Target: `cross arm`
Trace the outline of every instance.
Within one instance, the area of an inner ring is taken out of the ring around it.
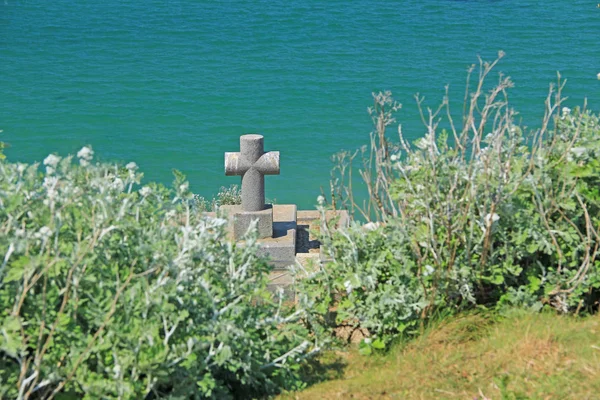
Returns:
[[[256,162],[253,166],[255,168],[264,175],[279,175],[280,171],[280,164],[279,160],[280,156],[280,151],[271,151],[263,154]]]
[[[242,175],[253,166],[238,152],[225,152],[225,172],[226,176],[238,175]]]

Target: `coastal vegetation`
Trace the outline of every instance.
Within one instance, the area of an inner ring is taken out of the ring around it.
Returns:
[[[473,89],[467,84],[465,112],[460,123],[453,120],[447,96],[438,109],[421,110],[427,133],[412,145],[404,141],[400,125],[398,142],[389,139],[386,129],[394,123],[394,113],[399,107],[389,92],[377,94],[371,112],[375,127],[369,147],[361,153],[344,153],[337,155],[330,204],[345,207],[371,221],[365,225],[355,222],[345,231],[322,229],[324,242],[331,260],[320,272],[302,281],[302,292],[314,301],[323,321],[333,328],[340,323],[368,330],[371,336],[363,344],[365,352],[383,348],[396,337],[417,334],[430,317],[439,313],[450,314],[480,306],[500,310],[506,307],[521,307],[536,311],[549,307],[559,313],[589,314],[598,311],[600,295],[600,272],[598,259],[600,219],[600,122],[597,116],[581,108],[570,109],[563,106],[562,80],[552,85],[544,106],[546,112],[539,129],[529,132],[515,123],[516,113],[508,103],[508,90],[513,86],[510,77],[500,75],[496,84],[484,92],[486,81],[499,59],[492,63],[480,62]],[[361,160],[360,172],[369,194],[368,202],[359,205],[354,199],[351,171],[356,160]],[[449,129],[439,129],[445,123]]]
[[[404,381],[388,388],[398,395],[434,397],[450,393],[489,396],[491,383],[508,395],[534,397],[568,380],[598,376],[595,353],[582,351],[598,344],[597,316],[578,323],[576,319],[598,312],[600,295],[599,249],[600,245],[600,120],[584,108],[564,108],[562,80],[551,86],[540,127],[532,131],[518,124],[507,97],[513,82],[502,74],[494,85],[487,83],[498,60],[473,66],[474,85],[468,77],[463,115],[456,121],[447,95],[438,109],[421,108],[426,134],[412,145],[406,142],[399,125],[397,141],[388,132],[400,107],[389,91],[375,94],[371,115],[375,126],[368,146],[361,151],[336,154],[330,196],[319,196],[319,211],[344,208],[358,218],[346,229],[336,230],[323,218],[319,235],[330,261],[297,282],[297,304],[287,304],[280,293],[267,292],[268,261],[257,255],[256,235],[249,230],[244,247],[226,240],[226,219],[205,217],[203,211],[240,201],[236,188],[224,189],[212,202],[192,194],[183,174],[177,172],[171,189],[156,183],[144,184],[136,163],[121,165],[95,162],[92,148],[84,146],[75,157],[51,154],[39,165],[0,160],[0,398],[117,399],[253,398],[302,389],[327,374],[318,369],[340,346],[340,326],[361,332],[358,353],[373,356],[364,360],[354,353],[341,359],[397,380],[388,367],[396,363],[418,371],[437,362],[448,369],[446,381],[415,387]],[[530,386],[522,370],[529,359],[544,372],[553,360],[567,366],[566,358],[539,358],[536,351],[561,352],[576,352],[576,373],[556,375],[550,386]],[[482,369],[452,366],[496,345],[502,371],[488,359]],[[333,397],[339,383],[317,385],[305,393]],[[359,201],[356,173],[363,180],[367,201]],[[528,353],[508,366],[509,354],[517,350]],[[466,387],[452,383],[457,374],[466,374]],[[565,320],[583,329],[581,334],[566,326],[559,330]],[[515,392],[511,382],[518,368]],[[456,359],[443,352],[456,350]]]
[[[178,172],[172,190],[158,184],[140,185],[142,176],[134,162],[123,165],[94,163],[92,149],[86,146],[77,153],[77,164],[70,158],[50,154],[41,165],[3,162],[0,166],[0,246],[2,254],[0,297],[0,399],[141,398],[222,398],[273,393],[285,388],[294,388],[299,381],[297,369],[301,359],[320,349],[319,339],[298,320],[311,320],[301,306],[292,309],[266,290],[268,264],[256,255],[256,237],[250,233],[243,248],[225,240],[225,219],[203,217],[184,177]]]

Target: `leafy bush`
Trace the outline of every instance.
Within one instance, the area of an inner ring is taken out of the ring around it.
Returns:
[[[509,108],[507,90],[513,86],[510,78],[500,75],[498,84],[484,95],[484,82],[497,61],[492,64],[480,62],[479,81],[468,99],[460,130],[452,119],[447,95],[439,109],[422,112],[427,134],[412,146],[406,144],[399,125],[399,143],[394,144],[388,139],[386,130],[394,121],[393,113],[400,108],[389,92],[374,95],[375,105],[371,110],[375,126],[369,151],[363,150],[363,164],[360,172],[370,196],[365,208],[359,208],[354,200],[350,172],[357,153],[343,153],[335,157],[338,162],[332,182],[332,204],[349,208],[353,214],[359,212],[370,222],[363,226],[355,221],[347,231],[335,233],[321,229],[332,262],[306,282],[304,291],[316,300],[323,315],[335,308],[337,322],[351,322],[369,330],[385,342],[402,332],[410,332],[435,311],[447,312],[479,304],[500,307],[510,304],[538,309],[546,305],[563,312],[582,312],[597,309],[600,292],[599,245],[600,122],[597,116],[578,109],[561,108],[563,83],[552,87],[546,102],[546,114],[539,129],[528,134],[515,123],[515,111]],[[444,122],[449,130],[438,129]]]
[[[237,205],[241,204],[241,191],[238,185],[232,185],[228,187],[222,186],[214,199],[209,201],[204,197],[197,194],[193,196],[193,205],[197,211],[217,211],[221,205]]]
[[[240,397],[269,393],[299,385],[297,370],[300,359],[319,349],[314,339],[298,321],[305,314],[302,308],[287,309],[266,290],[267,263],[256,255],[256,238],[250,234],[244,248],[224,240],[226,220],[205,218],[193,209],[188,185],[180,174],[176,175],[174,192],[156,183],[137,188],[141,177],[134,162],[121,166],[92,163],[93,150],[85,147],[78,154],[80,165],[73,165],[71,157],[48,156],[44,161],[45,173],[39,173],[39,165],[0,162],[0,353],[0,398],[118,398],[122,399]]]
[[[4,149],[9,146],[5,143],[0,141],[0,160],[2,160],[6,158],[5,154],[4,153]],[[0,130],[0,134],[1,133],[4,131]]]

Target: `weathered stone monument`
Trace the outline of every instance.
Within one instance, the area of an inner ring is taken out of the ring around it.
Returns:
[[[278,175],[280,171],[279,162],[279,152],[275,151],[264,153],[264,147],[263,136],[254,134],[240,136],[240,152],[225,152],[225,175],[241,175],[241,184],[242,202],[241,206],[232,207],[229,211],[234,213],[236,218],[234,225],[234,236],[236,240],[241,238],[247,230],[253,220],[257,220],[257,226],[259,238],[273,237],[273,210],[271,205],[265,205],[265,192],[264,175]]]
[[[318,228],[320,217],[319,211],[298,211],[296,205],[277,205],[265,204],[265,175],[278,175],[280,171],[280,153],[276,151],[264,152],[264,136],[256,134],[248,134],[240,137],[240,152],[225,152],[225,172],[226,176],[241,175],[241,189],[242,205],[221,205],[220,210],[229,217],[230,236],[237,241],[241,240],[253,221],[256,222],[261,252],[268,257],[273,268],[270,277],[270,285],[272,289],[283,288],[289,300],[294,298],[293,279],[289,266],[297,265],[308,268],[319,264],[325,260],[320,244],[316,239],[311,237],[310,228]],[[344,211],[332,212],[327,213],[327,219],[336,219],[339,225],[348,224],[348,214]]]

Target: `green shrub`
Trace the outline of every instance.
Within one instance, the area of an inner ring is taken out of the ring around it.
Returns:
[[[241,191],[238,185],[231,185],[227,187],[222,186],[214,199],[210,201],[204,197],[199,195],[193,195],[193,202],[194,208],[198,211],[217,211],[221,205],[237,205],[241,204]]]
[[[38,164],[31,165],[0,162],[0,398],[119,398],[126,399],[232,397],[256,396],[299,386],[297,370],[301,359],[319,348],[299,321],[305,314],[302,308],[287,309],[266,290],[267,263],[256,255],[256,238],[250,234],[243,248],[224,239],[226,220],[205,218],[193,208],[188,186],[181,174],[176,175],[175,191],[153,183],[135,190],[142,176],[133,162],[124,167],[105,164],[92,164],[92,150],[84,147],[78,154],[80,165],[73,165],[71,157],[48,156],[44,161],[45,173],[40,173]]]
[[[399,126],[400,141],[395,144],[388,139],[386,130],[394,121],[393,114],[399,107],[389,92],[374,95],[375,105],[371,110],[375,126],[369,151],[363,150],[363,163],[360,172],[370,196],[365,208],[358,207],[352,193],[350,172],[357,153],[342,153],[335,158],[338,162],[332,182],[333,204],[346,206],[353,214],[359,212],[370,222],[364,226],[356,222],[346,231],[335,233],[323,228],[323,238],[332,261],[305,283],[304,292],[317,301],[319,311],[324,314],[335,308],[337,321],[359,325],[384,341],[404,332],[410,332],[434,312],[449,312],[476,305],[503,307],[508,304],[539,309],[545,305],[563,312],[585,312],[597,310],[600,284],[598,253],[599,241],[600,125],[598,117],[586,111],[561,108],[562,83],[552,87],[546,103],[546,114],[539,129],[527,135],[515,122],[515,111],[509,108],[507,90],[513,86],[509,78],[501,75],[496,86],[484,94],[485,79],[496,63],[480,63],[480,80],[468,99],[460,130],[454,126],[447,97],[438,109],[422,112],[427,134],[412,146],[406,144]],[[449,130],[438,129],[443,122]]]
[[[4,153],[4,149],[9,146],[5,143],[0,141],[0,160],[4,160],[6,157]],[[1,133],[4,131],[0,130],[0,134]]]

